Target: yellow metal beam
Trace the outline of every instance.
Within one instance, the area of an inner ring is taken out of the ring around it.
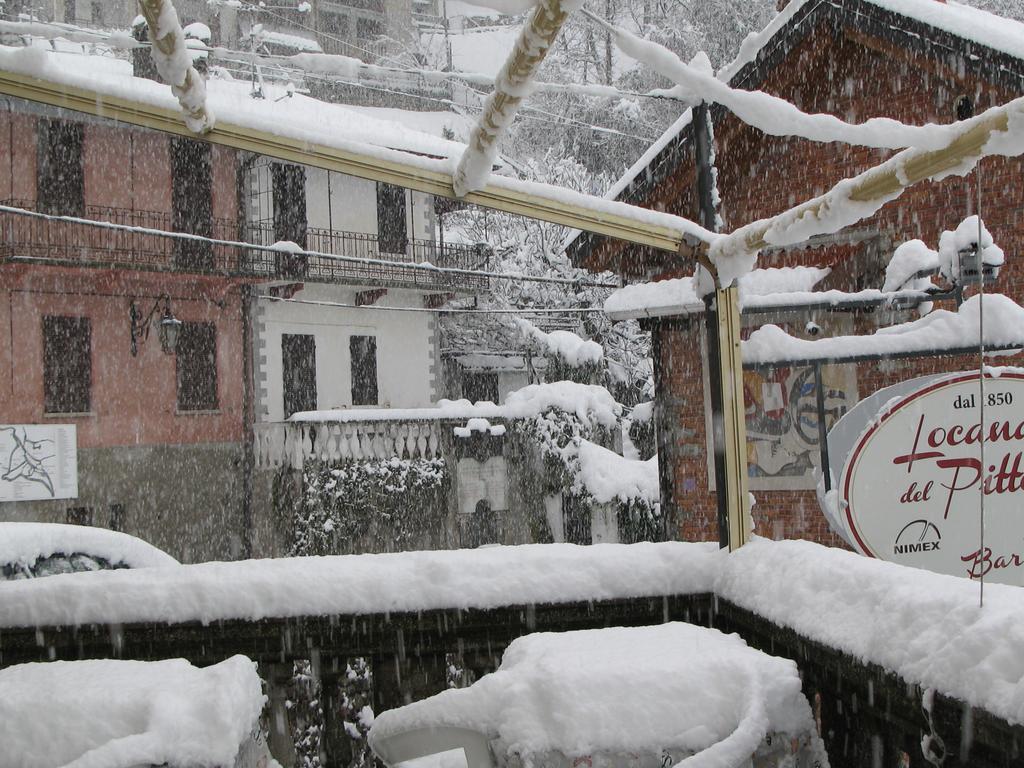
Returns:
[[[728,551],[733,551],[748,542],[752,534],[752,523],[748,485],[747,448],[741,348],[741,327],[738,286],[735,282],[728,288],[716,288],[716,299],[719,353],[721,364],[722,420],[721,435],[723,439],[725,462],[725,488],[719,488],[718,493],[725,493],[728,519]]]
[[[155,65],[163,78],[172,82],[172,90],[183,110],[186,123],[193,132],[206,133],[214,122],[205,104],[205,88],[201,76],[191,64],[182,72],[175,71],[174,64],[177,58],[188,60],[183,31],[171,0],[138,0],[138,6],[146,21],[152,46],[151,53]]]
[[[183,124],[181,111],[146,104],[94,91],[0,70],[0,94],[11,96],[138,126],[187,137],[283,160],[401,186],[441,197],[456,199],[450,174],[421,167],[414,162],[402,163],[399,152],[390,152],[394,159],[380,157],[378,153],[340,149],[301,141],[218,119],[213,129],[198,137]],[[651,224],[648,210],[595,197],[586,198],[595,204],[591,207],[537,194],[512,180],[491,184],[462,198],[469,203],[608,236],[656,249],[678,252],[684,236],[680,230]],[[617,211],[608,211],[613,204]]]

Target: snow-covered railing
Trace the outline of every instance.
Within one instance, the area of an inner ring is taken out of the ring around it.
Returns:
[[[315,616],[364,615],[444,609],[488,609],[512,605],[591,601],[711,592],[718,561],[717,547],[708,543],[665,542],[628,545],[607,544],[584,547],[566,544],[528,545],[491,548],[201,563],[195,565],[75,574],[88,578],[49,578],[1,584],[4,598],[0,603],[0,627],[16,627],[148,622],[169,623]]]
[[[372,280],[393,285],[407,285],[433,289],[465,290],[486,287],[489,279],[483,275],[413,269],[409,265],[430,264],[436,267],[470,271],[487,269],[491,251],[485,247],[408,238],[390,247],[374,234],[316,228],[308,228],[306,242],[311,254],[296,254],[244,248],[243,241],[262,246],[273,246],[277,241],[271,224],[247,224],[241,232],[237,220],[226,218],[209,218],[209,234],[218,242],[186,241],[157,234],[176,230],[172,212],[85,205],[80,215],[83,220],[116,224],[118,229],[98,227],[82,221],[31,216],[0,210],[0,258],[34,258],[81,264],[116,265],[198,272],[217,272],[275,279],[300,279],[312,282],[338,283]],[[37,200],[5,199],[0,204],[23,211],[37,211]],[[351,259],[366,259],[364,264]]]
[[[144,622],[162,626],[293,617],[352,617],[443,610],[460,610],[712,593],[775,624],[921,686],[933,688],[1014,723],[1024,723],[1024,657],[1018,652],[1024,641],[1024,589],[1000,584],[988,584],[984,609],[977,605],[977,585],[970,580],[885,562],[809,542],[756,540],[733,553],[720,552],[715,544],[674,542],[625,545],[531,545],[480,549],[229,562],[74,574],[1,584],[0,627],[4,628],[4,650],[12,649],[17,628],[26,628],[33,648],[38,627],[71,627],[96,624],[118,627]],[[73,632],[61,631],[61,642],[77,643]],[[349,625],[342,619],[333,629]]]
[[[483,270],[489,266],[491,250],[485,246],[444,243],[435,240],[397,238],[390,243],[376,234],[310,227],[306,229],[305,248],[323,255],[315,256],[295,256],[253,251],[247,257],[247,266],[253,273],[283,278],[291,277],[316,282],[336,282],[372,279],[393,283],[455,288],[486,287],[489,279],[476,275],[432,273],[427,271],[402,269],[403,264],[430,264],[437,267],[467,270]],[[272,224],[260,222],[245,225],[245,240],[258,245],[272,246],[279,240]],[[362,259],[383,260],[395,264],[360,264],[348,261],[331,260],[330,255]]]
[[[354,460],[399,458],[403,459],[436,458],[441,455],[442,431],[447,427],[449,433],[464,422],[458,420],[422,419],[370,419],[357,421],[291,422],[277,422],[257,424],[254,429],[256,467],[264,469],[286,466],[299,470],[307,460],[321,460],[333,463]]]

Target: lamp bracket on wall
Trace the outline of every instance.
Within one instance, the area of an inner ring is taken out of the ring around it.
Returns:
[[[167,354],[174,354],[179,336],[182,324],[172,313],[168,295],[157,297],[148,313],[144,317],[133,299],[130,304],[130,350],[133,357],[137,356],[139,344],[147,340],[151,327],[154,323],[158,325],[158,334],[162,351]],[[158,310],[162,310],[159,319],[154,321]]]

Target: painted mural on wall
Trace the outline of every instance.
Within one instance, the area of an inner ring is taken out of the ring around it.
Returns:
[[[77,455],[77,437],[75,425],[0,425],[0,502],[76,498],[78,494]]]
[[[816,484],[815,473],[820,464],[819,430],[814,368],[807,366],[780,366],[772,369],[745,370],[743,374],[749,487],[752,491],[812,490]],[[822,365],[825,427],[826,431],[858,402],[857,365]],[[793,336],[809,339],[850,334],[853,329],[851,316],[830,315],[809,323],[804,315],[795,320],[792,315],[757,318],[761,322],[743,328],[741,337],[745,338],[765,321],[771,321]],[[715,490],[711,417],[709,409],[705,409],[709,489]],[[705,402],[710,402],[710,384],[707,373],[706,338],[703,345]]]
[[[751,489],[800,489],[813,487],[813,472],[819,465],[819,434],[816,387],[813,368],[786,368],[744,372],[744,396],[746,411],[748,466]],[[822,374],[825,425],[827,430],[857,402],[855,366],[823,366]]]

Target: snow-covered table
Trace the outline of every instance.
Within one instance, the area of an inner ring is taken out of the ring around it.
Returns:
[[[519,768],[535,764],[564,768],[583,764],[608,768],[657,768],[668,763],[689,767],[747,765],[756,752],[758,765],[829,765],[794,661],[768,655],[749,647],[739,636],[687,624],[669,623],[656,626],[532,634],[511,642],[498,669],[465,689],[452,689],[377,716],[370,734],[371,747],[389,766],[464,746],[467,768]]]

